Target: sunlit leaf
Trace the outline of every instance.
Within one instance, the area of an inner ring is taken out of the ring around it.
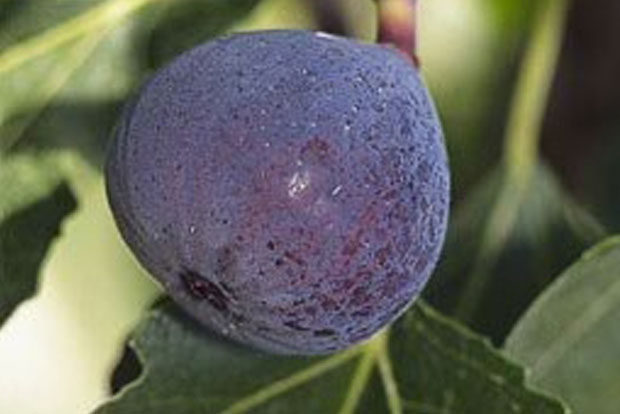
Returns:
[[[52,103],[64,105],[78,101],[88,105],[108,105],[125,99],[130,91],[152,70],[163,64],[162,53],[168,59],[194,45],[220,33],[250,10],[257,0],[105,0],[99,1],[55,0],[41,8],[37,0],[21,0],[22,4],[6,8],[6,13],[12,23],[0,27],[0,97],[0,152],[15,146],[32,122]]]
[[[45,413],[82,414],[90,411],[105,399],[109,391],[109,374],[116,362],[124,341],[159,291],[140,270],[123,243],[115,227],[106,202],[102,177],[91,166],[72,154],[62,154],[58,159],[59,166],[78,202],[79,210],[63,221],[61,236],[52,244],[38,273],[37,294],[15,312],[0,331],[0,389],[11,392],[0,392],[0,413],[32,414]],[[30,244],[19,248],[25,252],[34,245]],[[52,175],[53,171],[49,169],[45,173]]]
[[[92,55],[97,53],[99,44],[108,38],[130,16],[154,0],[109,0],[98,2],[78,2],[74,0],[57,1],[45,7],[56,11],[43,15],[35,5],[40,2],[26,1],[21,5],[9,9],[11,20],[21,23],[2,26],[0,38],[5,44],[0,55],[0,93],[3,98],[0,102],[0,149],[8,149],[18,140],[27,126],[61,91],[78,69],[82,67]],[[106,89],[101,89],[106,97],[124,87],[126,93],[127,83],[122,81],[132,74],[124,68],[116,72],[116,78],[107,78]],[[101,65],[101,60],[97,68],[88,72],[96,76],[106,72],[106,66],[117,64],[118,59],[109,59],[107,65]],[[39,27],[38,31],[28,30],[29,25]],[[120,53],[124,51],[116,40],[115,45]],[[88,92],[83,85],[76,90]],[[84,4],[93,5],[85,9]],[[72,10],[77,14],[67,14]]]
[[[10,159],[0,159],[0,186],[2,193],[0,200],[0,326],[19,303],[33,294],[36,286],[40,267],[50,244],[59,233],[62,221],[77,205],[68,187],[54,171],[54,165],[51,161],[27,156],[21,156]]]
[[[562,406],[553,400],[526,389],[523,384],[523,370],[505,359],[483,340],[443,317],[422,303],[417,304],[390,330],[382,333],[366,344],[328,357],[301,358],[262,354],[212,337],[185,317],[169,302],[155,310],[133,339],[133,346],[144,365],[143,376],[98,410],[96,414],[151,413],[272,413],[276,412],[307,413],[452,413],[479,413],[482,406],[488,413],[564,413]]]
[[[55,59],[59,65],[50,69],[47,77],[41,79],[41,69],[35,64],[27,64],[18,72],[11,72],[10,80],[23,84],[31,83],[35,80],[39,81],[38,88],[30,94],[31,105],[23,108],[0,128],[0,145],[18,151],[24,148],[35,147],[39,149],[66,148],[78,151],[99,165],[102,161],[109,135],[123,101],[144,75],[142,59],[136,56],[136,49],[145,35],[146,21],[129,20],[111,29],[85,38],[66,46],[44,58]],[[7,90],[5,94],[7,105],[15,104],[14,95]],[[54,81],[57,73],[59,78]]]
[[[616,237],[606,240],[584,254],[582,258],[562,274],[557,281],[544,292],[518,323],[507,340],[506,349],[508,354],[530,367],[529,381],[540,388],[558,393],[567,400],[577,413],[615,414],[620,406],[620,396],[617,386],[620,381],[620,328],[618,324],[620,317],[620,238]]]

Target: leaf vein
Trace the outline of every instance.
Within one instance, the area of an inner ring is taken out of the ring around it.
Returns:
[[[81,36],[98,31],[110,25],[115,24],[155,0],[108,0],[102,4],[94,7],[81,14],[51,28],[38,35],[5,50],[0,56],[0,75],[22,64]]]
[[[386,332],[377,356],[377,360],[380,374],[385,392],[389,410],[391,414],[402,414],[403,410],[400,396],[399,394],[397,381],[395,377],[390,358],[389,351],[389,339],[388,332]]]
[[[586,308],[579,318],[563,330],[563,334],[555,338],[544,353],[536,360],[532,363],[532,376],[538,379],[543,378],[557,362],[561,360],[568,350],[572,347],[591,329],[611,311],[616,306],[620,303],[620,279],[617,279],[599,298]]]
[[[433,333],[431,329],[428,329],[423,321],[414,324],[417,330],[424,334],[424,339],[441,353],[467,366],[487,380],[497,386],[504,391],[498,394],[504,396],[510,401],[516,401],[516,396],[512,394],[519,388],[508,382],[501,375],[487,372],[484,367],[466,355],[450,347],[450,345]]]
[[[356,370],[352,377],[347,395],[339,411],[339,414],[352,414],[354,411],[363,393],[363,391],[370,377],[376,358],[375,339],[364,346],[364,351]]]
[[[310,381],[326,372],[336,368],[353,358],[363,351],[363,347],[356,347],[333,356],[297,372],[290,376],[275,382],[239,400],[224,410],[219,412],[219,414],[238,414],[246,412],[250,409],[259,405],[275,397]]]

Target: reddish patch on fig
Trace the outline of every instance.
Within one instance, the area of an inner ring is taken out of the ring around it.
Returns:
[[[324,160],[328,155],[330,148],[329,142],[319,138],[312,138],[302,147],[301,152],[301,159],[305,161],[312,162],[320,162]]]

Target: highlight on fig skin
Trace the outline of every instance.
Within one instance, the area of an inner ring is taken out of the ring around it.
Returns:
[[[320,33],[284,30],[229,35],[200,46],[180,56],[151,79],[124,112],[110,149],[106,170],[108,198],[121,233],[134,254],[180,306],[210,329],[240,342],[271,352],[293,354],[319,354],[337,351],[367,339],[402,313],[418,296],[436,264],[445,233],[449,203],[449,171],[440,123],[429,95],[413,64],[394,49]]]

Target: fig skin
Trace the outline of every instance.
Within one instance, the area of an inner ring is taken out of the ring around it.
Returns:
[[[105,171],[109,203],[121,234],[142,265],[161,283],[170,297],[196,319],[219,334],[265,351],[287,354],[322,354],[341,350],[370,337],[405,311],[422,290],[437,262],[446,230],[449,207],[449,171],[441,126],[433,104],[415,67],[398,50],[309,31],[284,30],[234,34],[214,40],[184,53],[153,76],[124,111],[112,141]]]

